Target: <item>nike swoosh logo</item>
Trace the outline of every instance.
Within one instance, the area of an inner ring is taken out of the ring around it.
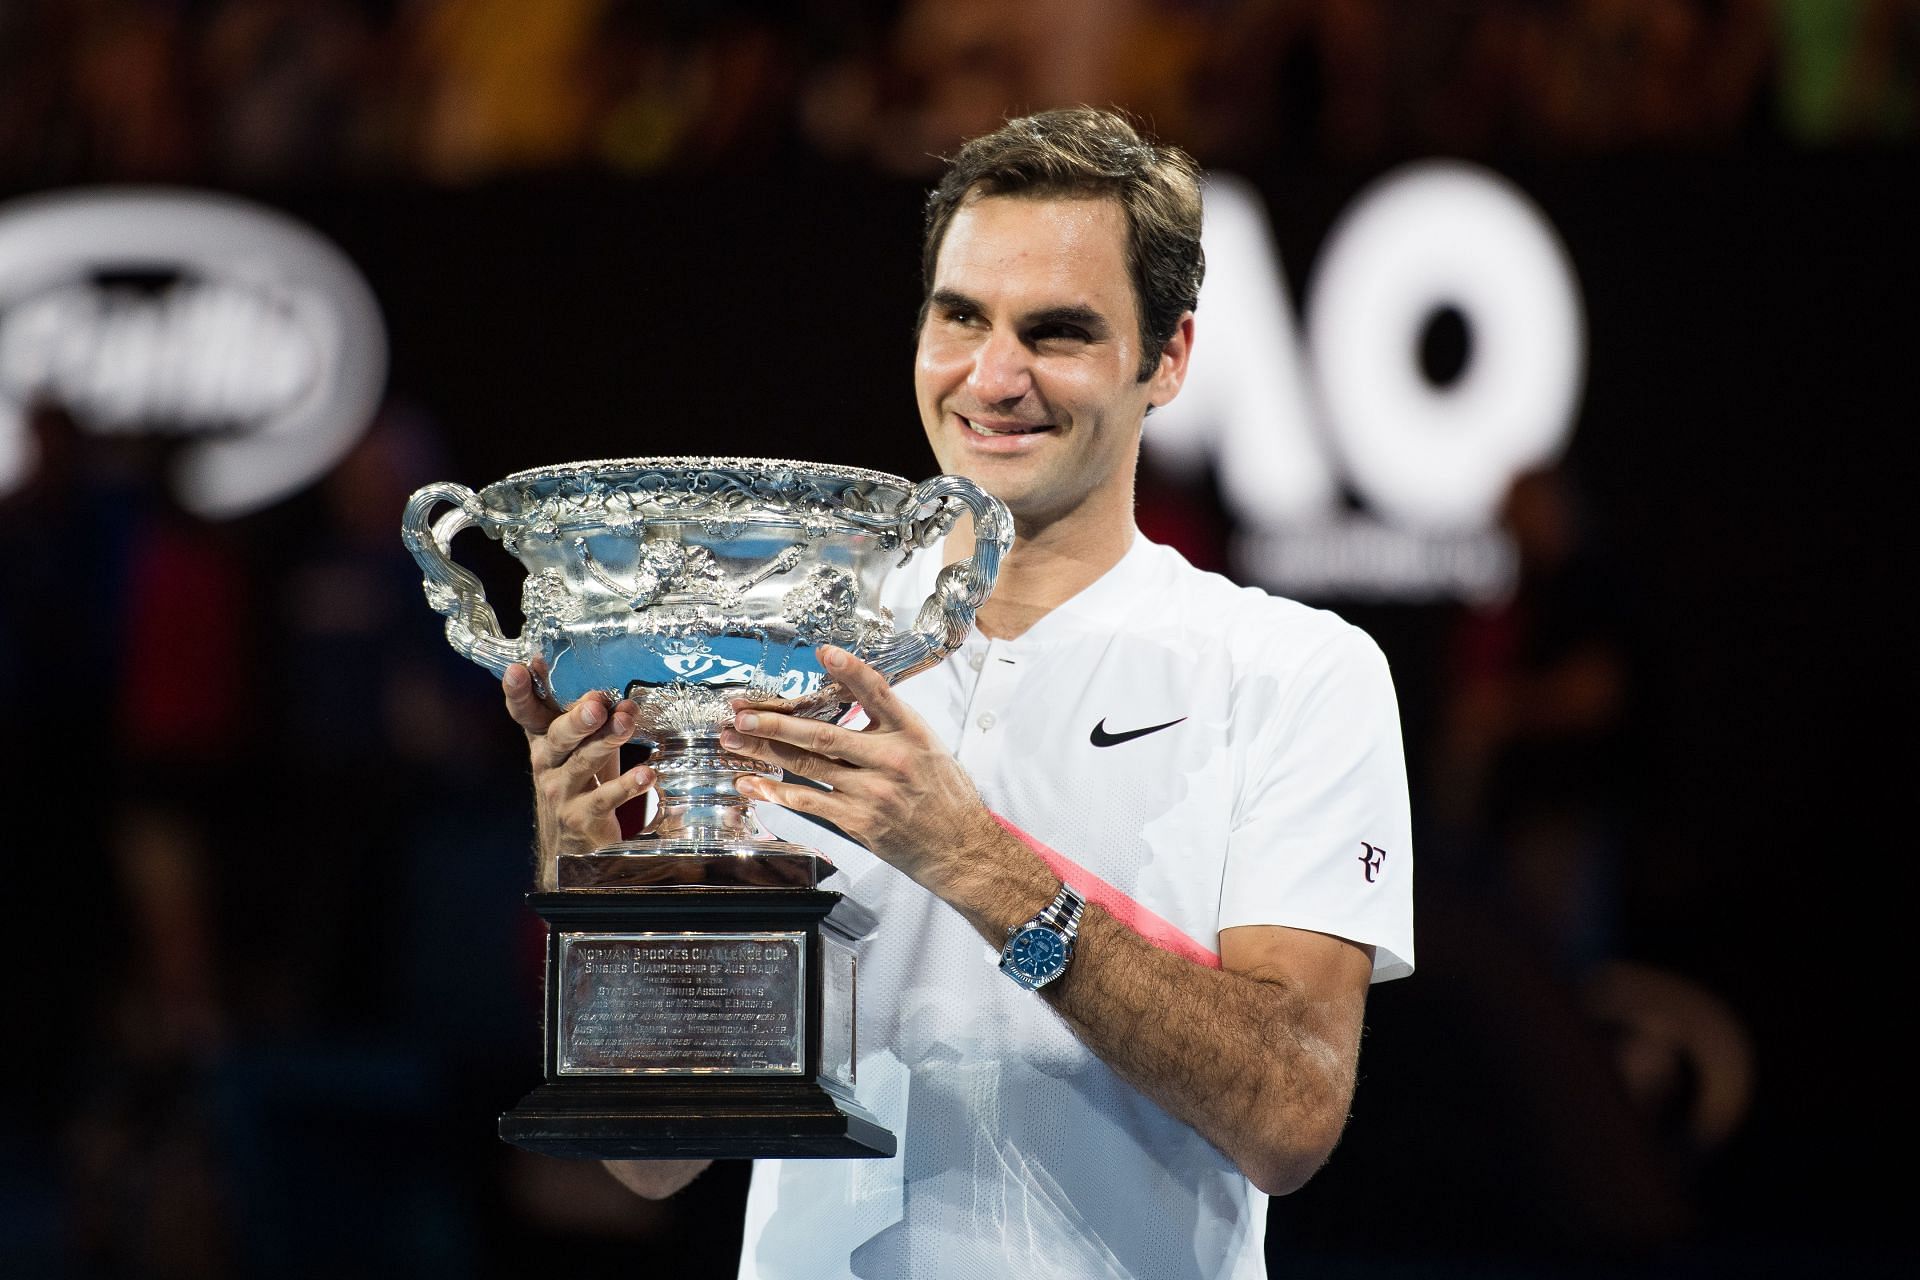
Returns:
[[[1106,730],[1104,718],[1094,727],[1090,734],[1090,742],[1094,747],[1101,748],[1114,746],[1173,726],[1183,722],[1188,717],[1183,717],[1163,723],[1116,733],[1110,733]]]

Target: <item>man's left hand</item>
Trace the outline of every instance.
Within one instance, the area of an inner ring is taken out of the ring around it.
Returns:
[[[941,897],[951,899],[969,868],[966,850],[992,848],[1005,839],[964,769],[923,720],[897,696],[880,672],[834,645],[817,650],[828,672],[854,695],[870,720],[861,731],[736,704],[735,728],[721,732],[723,747],[832,787],[831,791],[744,774],[738,783],[742,794],[830,821],[853,839]]]

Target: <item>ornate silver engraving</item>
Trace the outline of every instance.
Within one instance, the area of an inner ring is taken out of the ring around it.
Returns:
[[[564,576],[552,569],[530,574],[522,586],[522,611],[528,630],[538,635],[550,635],[570,624],[579,621],[583,614],[580,600],[568,589]]]
[[[781,612],[794,629],[796,636],[815,644],[831,642],[846,636],[846,624],[853,614],[857,603],[857,585],[852,575],[845,570],[832,565],[818,565],[810,569],[802,583],[786,593],[781,602]]]
[[[822,642],[843,644],[895,681],[935,663],[963,639],[1012,539],[1006,508],[964,479],[944,475],[916,486],[884,473],[791,461],[686,457],[577,463],[517,473],[477,493],[448,482],[423,487],[407,504],[402,537],[424,571],[427,600],[447,621],[449,643],[497,675],[513,662],[545,661],[553,696],[564,704],[595,690],[635,700],[641,736],[661,744],[666,807],[681,832],[739,828],[747,819],[730,779],[751,763],[724,757],[715,744],[738,699],[772,703],[795,715],[831,719],[852,699],[824,670],[815,651]],[[886,573],[943,536],[963,509],[973,512],[976,541],[973,556],[945,568],[911,628],[899,632],[879,600]],[[451,559],[452,538],[471,525],[498,539],[529,571],[521,590],[525,625],[518,637],[503,636],[479,580]]]

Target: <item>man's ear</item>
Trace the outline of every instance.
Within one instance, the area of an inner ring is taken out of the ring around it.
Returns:
[[[1149,408],[1160,407],[1174,400],[1183,384],[1189,365],[1195,334],[1194,314],[1190,311],[1182,315],[1175,330],[1161,350],[1157,366],[1149,379]]]

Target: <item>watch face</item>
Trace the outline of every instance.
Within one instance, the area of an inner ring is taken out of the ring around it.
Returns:
[[[1030,980],[1041,980],[1057,974],[1066,964],[1066,952],[1064,942],[1058,934],[1045,928],[1034,927],[1023,930],[1014,937],[1009,945],[1007,959],[1009,966]]]

